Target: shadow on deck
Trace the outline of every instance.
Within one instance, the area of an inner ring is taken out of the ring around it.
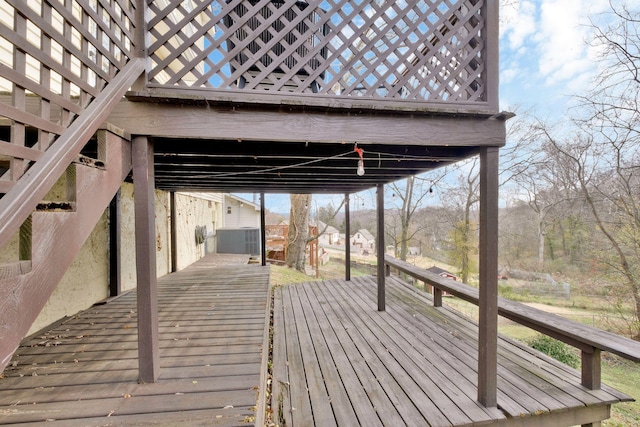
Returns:
[[[136,309],[136,292],[124,294],[106,304],[93,307],[24,342],[5,371],[5,377],[0,382],[0,425],[24,423],[71,427],[78,426],[163,425],[203,426],[254,425],[256,404],[265,364],[262,351],[268,331],[269,267],[246,266],[248,259],[215,256],[204,258],[186,269],[160,278],[158,284],[161,369],[159,381],[153,384],[138,384]]]
[[[631,398],[606,386],[594,392],[581,385],[580,373],[517,342],[501,337],[499,343],[498,409],[488,409],[477,403],[477,324],[452,309],[433,307],[429,296],[394,277],[387,279],[387,312],[377,312],[375,277],[363,277],[349,282],[338,280],[315,282],[276,288],[274,304],[273,405],[275,419],[288,426],[311,425],[379,426],[407,425],[454,426],[482,425],[525,426],[573,426],[608,418],[611,404]]]

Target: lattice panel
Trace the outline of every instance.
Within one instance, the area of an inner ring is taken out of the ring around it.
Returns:
[[[478,102],[487,100],[484,70],[484,20],[482,13],[485,0],[352,1],[344,0],[307,1],[285,0],[187,0],[174,2],[156,1],[149,5],[152,16],[149,26],[151,38],[150,54],[153,64],[148,80],[151,85],[290,92],[305,92],[332,95],[421,100]]]
[[[38,160],[42,154],[110,81],[127,62],[131,53],[134,26],[135,0],[0,0],[0,194],[7,193],[33,162]]]

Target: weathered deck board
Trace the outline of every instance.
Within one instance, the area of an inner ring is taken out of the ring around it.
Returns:
[[[433,307],[429,296],[393,277],[387,280],[387,312],[377,312],[375,278],[365,277],[350,281],[334,280],[277,287],[274,305],[274,400],[279,401],[279,417],[287,421],[287,426],[308,425],[429,425],[433,426],[492,425],[526,425],[574,425],[608,417],[609,404],[630,399],[625,395],[605,386],[600,390],[589,390],[581,385],[579,372],[509,339],[499,338],[498,408],[485,408],[477,402],[477,324],[451,309]]]
[[[152,384],[138,384],[136,309],[135,293],[125,294],[105,304],[96,306],[24,342],[0,381],[0,425],[38,425],[45,422],[47,426],[136,425],[253,425],[258,394],[262,389],[261,379],[269,301],[268,268],[243,265],[215,266],[216,259],[206,258],[187,269],[159,279],[159,301],[161,368],[159,382]]]

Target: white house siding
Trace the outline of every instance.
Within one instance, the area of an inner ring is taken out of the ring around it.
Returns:
[[[260,214],[259,209],[255,204],[240,200],[231,196],[225,195],[224,200],[224,228],[243,228],[247,227],[256,228],[260,228]]]

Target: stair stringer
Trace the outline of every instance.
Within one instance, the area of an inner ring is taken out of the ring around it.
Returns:
[[[76,209],[71,212],[33,212],[32,217],[32,268],[29,273],[0,280],[0,373],[4,370],[21,341],[27,333],[84,243],[91,233],[112,199],[131,170],[131,143],[116,135],[106,131],[105,152],[105,169],[100,169],[75,163],[76,173]]]

